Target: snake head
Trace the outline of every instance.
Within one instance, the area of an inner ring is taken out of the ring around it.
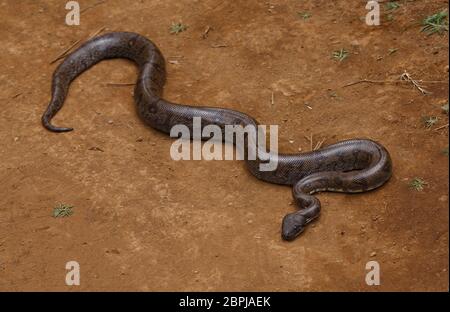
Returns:
[[[298,212],[294,212],[296,213],[291,213],[287,215],[283,218],[282,225],[282,238],[287,241],[291,241],[293,240],[302,233],[307,223],[307,219],[302,215]]]

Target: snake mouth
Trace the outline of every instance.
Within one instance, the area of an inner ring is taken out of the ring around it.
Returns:
[[[296,239],[304,230],[304,228],[300,228],[302,229],[294,230],[290,230],[285,232],[283,229],[282,236],[283,240],[288,241],[292,241]]]

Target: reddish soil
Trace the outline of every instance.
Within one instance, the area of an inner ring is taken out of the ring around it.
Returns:
[[[428,36],[420,31],[423,18],[447,8],[447,1],[399,1],[400,8],[388,13],[383,3],[381,25],[371,27],[364,24],[365,2],[344,0],[274,1],[128,1],[106,1],[81,13],[81,26],[65,26],[65,1],[24,1],[0,0],[1,85],[0,162],[0,290],[147,290],[287,291],[346,290],[369,291],[448,290],[448,157],[441,151],[448,146],[448,128],[435,129],[449,122],[441,107],[448,99],[448,34]],[[393,178],[383,187],[373,192],[355,195],[326,193],[319,195],[323,208],[321,218],[293,243],[280,240],[280,224],[283,216],[293,210],[290,188],[257,181],[239,161],[173,161],[168,153],[173,139],[144,126],[135,113],[131,86],[104,86],[109,82],[134,83],[138,70],[126,60],[104,61],[75,80],[65,106],[55,119],[55,124],[75,127],[75,132],[52,134],[41,127],[40,117],[49,100],[51,76],[57,64],[48,63],[78,39],[83,40],[100,28],[138,32],[154,40],[168,60],[168,79],[164,97],[180,103],[226,107],[250,114],[264,124],[280,125],[280,152],[308,151],[311,143],[304,137],[313,134],[314,143],[326,137],[325,145],[358,136],[378,140],[390,151],[394,166]],[[431,94],[423,95],[410,84],[400,83],[342,85],[362,79],[395,80],[406,70],[413,78],[444,83],[423,83]],[[81,285],[75,288],[65,285],[66,261],[77,260],[81,267]],[[369,286],[365,284],[366,262],[376,259],[381,265],[381,286]],[[66,218],[52,218],[52,210],[59,202],[74,205],[74,214]],[[188,30],[177,35],[169,34],[170,23],[180,21],[188,25]],[[428,182],[422,191],[412,190],[408,183],[417,176]],[[342,63],[332,58],[333,51],[343,48],[350,52]],[[439,116],[431,130],[424,127],[422,116]],[[80,0],[82,10],[97,2]],[[298,17],[297,12],[310,12],[310,18]],[[211,29],[205,39],[201,37],[208,25]]]

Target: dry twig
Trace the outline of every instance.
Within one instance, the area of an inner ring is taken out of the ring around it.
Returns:
[[[310,149],[312,152],[313,148],[313,134],[311,133],[310,137],[306,136],[304,136],[310,143]]]
[[[229,46],[226,44],[212,44],[211,47],[214,48],[224,48]]]
[[[81,39],[78,39],[71,45],[56,57],[49,63],[52,64],[63,58],[76,46],[81,42]],[[106,27],[102,27],[90,35],[89,36],[86,40],[89,40],[96,36],[100,33],[106,29]]]
[[[320,149],[325,141],[325,138],[324,138],[318,142],[317,143],[315,147],[314,146],[314,150],[316,150]]]
[[[434,131],[437,131],[445,128],[449,126],[448,122],[447,124],[444,125],[434,129]]]
[[[313,136],[312,132],[308,138],[308,136],[304,136],[310,143],[310,151],[314,151],[320,149],[325,141],[327,139],[325,138],[324,138],[316,143],[316,145],[313,144]]]
[[[100,1],[81,10],[80,9],[80,13],[83,13],[88,10],[93,8],[106,2],[106,0],[102,0],[104,1]]]
[[[210,31],[212,29],[211,26],[208,25],[202,35],[202,39],[206,39],[207,38]]]
[[[62,58],[64,58],[67,54],[69,52],[82,40],[80,39],[78,39],[70,46],[56,57],[49,63],[52,64],[56,62]]]
[[[122,83],[118,82],[120,83],[105,83],[104,85],[109,87],[120,86],[118,87],[123,86],[133,86],[136,84],[134,83]]]
[[[419,82],[413,79],[410,74],[408,74],[405,70],[404,72],[400,77],[401,80],[407,81],[412,83],[414,87],[415,87],[423,94],[429,94],[430,92],[425,89],[424,88],[424,87],[419,84]]]
[[[407,83],[412,83],[412,81],[408,79],[396,80],[377,80],[363,79],[361,80],[355,81],[347,84],[341,87],[343,88],[351,86],[362,83],[387,84],[392,83],[390,84]],[[412,80],[417,84],[423,89],[423,87],[419,85],[421,84],[419,83],[448,83],[448,81],[444,80],[430,80],[426,81],[422,80]],[[404,74],[402,74],[401,77],[402,78]],[[407,76],[411,77],[409,74]],[[429,92],[427,91],[425,90],[425,92]]]

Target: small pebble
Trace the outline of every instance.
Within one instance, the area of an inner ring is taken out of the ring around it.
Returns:
[[[376,252],[372,252],[370,255],[370,257],[374,257],[378,254]]]

